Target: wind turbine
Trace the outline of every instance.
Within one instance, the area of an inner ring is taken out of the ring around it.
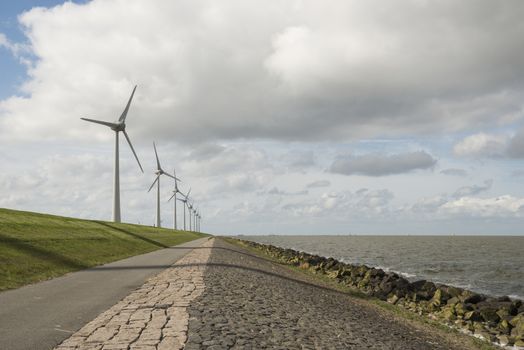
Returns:
[[[198,210],[196,207],[194,210],[194,229],[197,233],[198,231]]]
[[[178,181],[179,181],[176,177],[176,171],[174,168],[174,172],[173,174],[175,178],[175,186],[173,192],[173,194],[168,201],[168,202],[172,199],[174,198],[174,218],[173,227],[175,231],[177,228],[177,208],[176,203],[177,199],[176,197],[177,193],[184,194],[179,190],[178,185]]]
[[[192,231],[192,217],[193,205],[188,201],[186,204],[188,208],[189,220],[189,231]]]
[[[135,85],[126,107],[117,121],[113,123],[109,122],[85,118],[81,118],[82,120],[107,126],[111,128],[115,133],[114,171],[113,192],[113,205],[112,222],[121,222],[120,199],[119,163],[119,132],[123,132],[126,139],[137,161],[141,171],[144,172],[142,167],[128,135],[125,130],[126,125],[125,122],[130,106],[132,100],[137,86]]]
[[[181,192],[180,192],[184,198],[182,199],[178,198],[176,199],[184,203],[183,207],[184,209],[183,215],[183,219],[184,231],[186,231],[186,208],[189,196],[190,191],[191,193],[191,187],[186,195],[185,195]]]
[[[149,193],[154,186],[156,182],[157,186],[157,195],[156,218],[156,227],[161,227],[161,223],[160,202],[160,177],[161,175],[165,175],[172,178],[176,180],[180,180],[174,176],[167,173],[162,169],[160,163],[157,152],[155,143],[153,142],[156,159],[157,165],[157,170],[155,171],[156,177],[149,189],[148,191]]]
[[[197,231],[197,218],[198,212],[196,208],[197,207],[194,207],[193,212],[194,223],[193,227],[194,231]]]

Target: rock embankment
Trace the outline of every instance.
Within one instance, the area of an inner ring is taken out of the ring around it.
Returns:
[[[520,300],[513,300],[508,297],[492,297],[467,290],[424,280],[412,282],[395,273],[363,265],[353,265],[344,263],[332,258],[327,258],[302,252],[249,241],[239,240],[244,245],[259,250],[280,262],[298,267],[316,274],[321,274],[336,280],[340,283],[369,295],[439,321],[453,327],[458,328],[469,334],[482,337],[490,341],[503,346],[511,346],[524,347],[524,303]]]

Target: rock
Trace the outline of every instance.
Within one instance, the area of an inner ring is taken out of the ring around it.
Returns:
[[[488,332],[487,330],[483,329],[476,329],[475,331],[475,335],[479,335],[480,336],[486,340],[489,341],[493,341],[495,340],[495,336]]]
[[[399,298],[397,295],[393,295],[387,299],[387,302],[391,304],[396,304],[398,302]]]
[[[467,303],[472,304],[476,304],[485,300],[485,297],[479,294],[468,291],[466,292],[469,292],[465,294],[468,294],[464,297],[463,302],[467,304]]]
[[[524,313],[519,313],[518,315],[512,318],[509,322],[513,327],[515,327],[520,323],[524,323]]]
[[[394,293],[400,297],[405,297],[407,294],[409,290],[409,281],[408,281],[404,278],[400,277],[400,278],[394,281],[393,283],[393,287]]]
[[[441,313],[441,317],[444,319],[448,321],[453,321],[457,318],[456,317],[455,311],[453,307],[446,307]]]
[[[458,297],[453,297],[448,300],[447,301],[447,305],[454,305],[459,303],[460,301]]]
[[[439,306],[443,304],[444,301],[442,295],[442,291],[441,289],[437,289],[434,294],[431,300],[431,304],[435,306]]]
[[[475,321],[475,322],[482,321],[483,319],[479,312],[476,310],[472,311],[470,311],[465,313],[464,316],[464,320]]]
[[[497,329],[503,334],[510,334],[512,326],[511,326],[507,320],[503,320],[498,324]]]
[[[459,297],[464,291],[463,289],[450,286],[442,285],[438,287],[443,290],[442,291],[447,293],[449,296],[449,298],[454,297]]]
[[[498,323],[500,320],[500,318],[495,309],[488,308],[484,308],[479,311],[484,321],[489,322]]]
[[[305,269],[305,270],[310,268],[310,264],[307,262],[300,264],[299,267],[301,269]]]
[[[516,337],[517,338],[524,338],[524,322],[521,318],[519,322],[513,322],[513,318],[509,323],[514,327],[511,331],[511,335]]]
[[[497,338],[499,344],[504,347],[504,346],[513,345],[513,341],[506,335],[498,335]]]
[[[456,314],[458,316],[464,316],[466,312],[468,312],[465,305],[463,303],[449,304],[448,302],[448,305],[454,305]]]
[[[393,283],[390,281],[384,281],[384,280],[380,283],[379,287],[382,293],[383,293],[386,295],[390,294],[393,290]]]

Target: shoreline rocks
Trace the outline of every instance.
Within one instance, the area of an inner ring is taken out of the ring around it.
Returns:
[[[285,264],[292,265],[308,271],[314,274],[321,274],[368,295],[417,313],[423,315],[474,336],[481,337],[498,345],[507,346],[524,347],[524,303],[520,300],[513,300],[506,296],[500,297],[493,297],[477,293],[464,289],[423,280],[411,282],[396,273],[362,265],[347,264],[334,259],[270,245],[237,239],[244,245],[258,250]]]

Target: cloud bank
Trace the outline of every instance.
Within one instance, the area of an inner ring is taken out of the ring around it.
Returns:
[[[370,154],[355,156],[343,156],[335,160],[329,169],[330,172],[346,175],[358,175],[381,176],[405,173],[420,169],[432,169],[438,161],[425,151],[419,151],[417,152],[390,155],[380,154]]]
[[[110,119],[118,116],[133,85],[139,85],[130,116],[130,126],[138,138],[174,139],[185,142],[205,142],[214,139],[262,138],[280,140],[351,140],[367,137],[395,137],[400,135],[451,132],[477,126],[512,123],[520,118],[524,99],[524,45],[515,45],[524,35],[521,23],[524,4],[520,1],[446,1],[432,2],[410,1],[331,1],[325,5],[311,0],[298,2],[262,3],[251,0],[234,0],[219,4],[210,0],[183,2],[159,0],[153,4],[138,0],[96,0],[83,4],[66,3],[49,9],[36,7],[19,17],[28,39],[29,80],[22,88],[23,95],[12,97],[0,102],[0,136],[11,139],[109,138],[102,130],[79,124],[78,117],[86,116]]]

